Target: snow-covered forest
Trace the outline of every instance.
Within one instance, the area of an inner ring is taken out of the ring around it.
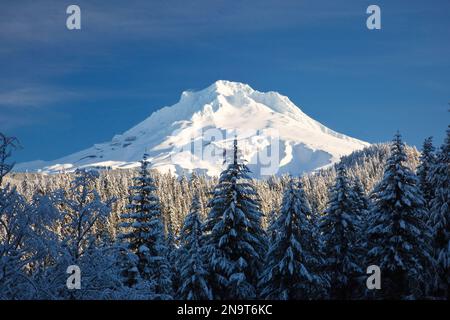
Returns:
[[[249,170],[239,155],[239,147],[235,141],[233,158],[218,179],[195,175],[178,177],[150,171],[144,154],[139,170],[78,171],[51,175],[12,172],[11,154],[18,145],[18,140],[0,134],[0,299],[283,299],[448,299],[450,292],[450,212],[449,207],[450,185],[450,128],[446,137],[442,146],[434,148],[431,138],[426,139],[421,152],[405,145],[397,133],[391,143],[374,145],[345,157],[333,167],[299,177],[287,176],[258,180],[251,179]],[[366,268],[375,264],[381,269],[381,290],[368,290]],[[67,267],[77,265],[81,272],[81,289],[67,289]]]

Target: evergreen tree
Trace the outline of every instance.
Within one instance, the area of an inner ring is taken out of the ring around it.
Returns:
[[[434,257],[437,263],[437,268],[435,284],[435,293],[438,297],[450,299],[450,204],[450,126],[447,132],[447,136],[441,149],[437,156],[435,165],[431,168],[430,183],[434,187],[433,197],[430,202],[431,210],[429,224],[432,229],[432,245],[434,252]]]
[[[361,286],[359,278],[363,272],[360,265],[361,251],[358,239],[361,223],[359,213],[355,208],[355,198],[356,198],[346,172],[343,166],[338,166],[337,175],[335,184],[330,191],[330,198],[327,209],[320,223],[320,229],[323,235],[324,246],[323,248],[325,257],[324,270],[328,274],[330,281],[330,298],[335,299],[349,299],[354,298],[357,291]]]
[[[167,257],[171,271],[172,279],[173,292],[177,292],[180,285],[181,278],[180,274],[179,261],[178,262],[180,251],[177,246],[172,219],[170,214],[171,210],[170,208],[168,216],[167,214],[166,231],[167,255]]]
[[[249,178],[249,170],[246,165],[238,162],[237,140],[235,138],[234,143],[233,161],[221,174],[218,183],[213,192],[213,197],[209,204],[211,209],[205,224],[206,240],[206,259],[209,263],[209,279],[215,299],[253,299],[257,297],[257,283],[266,246],[265,239],[266,235],[261,226],[262,213],[260,207],[259,198]]]
[[[268,242],[269,246],[276,240],[276,238],[278,231],[276,225],[278,214],[276,211],[277,210],[271,210],[269,213],[268,220],[267,233],[268,239],[267,244]]]
[[[126,245],[121,244],[118,246],[119,252],[118,259],[117,263],[120,270],[120,276],[124,284],[129,287],[133,287],[137,285],[141,282],[141,278],[138,267],[139,263],[139,257],[134,253],[130,251]]]
[[[369,226],[369,216],[368,212],[369,208],[369,200],[364,190],[364,188],[359,178],[355,178],[353,182],[352,190],[353,200],[353,211],[356,216],[359,217],[359,222],[357,240],[356,240],[360,250],[360,261],[363,261],[367,252],[367,230]]]
[[[417,168],[417,175],[419,179],[419,187],[422,192],[427,208],[429,208],[431,200],[433,197],[434,188],[431,183],[430,178],[430,171],[435,163],[435,159],[434,148],[432,142],[432,137],[429,137],[424,141],[423,146],[422,153],[421,153],[419,166]]]
[[[376,187],[373,193],[373,203],[370,213],[370,226],[368,232],[368,242],[369,248],[367,265],[376,265],[380,267],[382,274],[382,290],[377,290],[374,294],[389,299],[399,299],[420,298],[425,294],[424,287],[432,263],[429,244],[430,236],[429,230],[425,222],[427,213],[424,201],[418,185],[418,179],[410,169],[405,166],[406,156],[401,136],[397,133],[392,143],[391,154],[386,163],[383,179]]]
[[[281,300],[310,299],[319,298],[326,292],[327,282],[325,278],[320,275],[320,268],[323,263],[319,250],[319,243],[315,237],[314,228],[311,220],[312,216],[310,207],[300,183],[296,184],[292,179],[284,194],[281,211],[273,225],[273,229],[277,230],[274,241],[269,248],[266,260],[266,268],[262,275],[260,284],[262,289],[261,294],[262,298]]]
[[[205,220],[206,218],[205,204],[207,203],[205,193],[206,192],[205,188],[202,184],[202,179],[194,171],[191,176],[189,183],[191,189],[191,193],[194,195],[197,194],[199,198],[200,212],[200,216],[201,220]]]
[[[166,237],[167,247],[170,252],[172,252],[176,251],[176,241],[175,237],[173,224],[171,216],[169,215],[166,220],[167,220],[166,233]]]
[[[206,279],[207,275],[206,267],[203,260],[202,251],[203,246],[202,239],[202,223],[200,219],[201,207],[198,194],[195,194],[191,206],[190,212],[186,217],[181,233],[181,246],[180,251],[182,252],[181,257],[181,284],[178,293],[178,298],[186,300],[203,300],[212,299],[212,293]]]
[[[167,257],[168,252],[167,247],[165,242],[164,229],[162,221],[159,199],[156,194],[156,187],[154,181],[149,172],[148,165],[147,156],[144,155],[138,176],[134,178],[134,184],[130,188],[132,195],[127,213],[122,214],[121,218],[126,221],[120,225],[126,230],[119,237],[128,244],[128,249],[138,257],[137,267],[141,277],[145,280],[150,281],[154,287],[154,294],[153,298],[158,299],[171,298],[172,290],[172,285],[170,268]],[[124,272],[133,275],[135,266],[131,264],[131,269]],[[133,283],[134,279],[129,279],[129,283]]]
[[[367,211],[369,208],[369,200],[364,190],[364,188],[359,178],[355,178],[352,184],[351,189],[352,194],[354,198],[353,201],[354,205],[354,209],[357,214],[360,218],[360,220],[366,219]]]

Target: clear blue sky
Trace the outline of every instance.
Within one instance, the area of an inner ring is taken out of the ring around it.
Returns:
[[[274,90],[288,96],[308,114],[333,129],[370,142],[388,141],[398,128],[408,143],[419,146],[424,138],[431,135],[440,143],[449,122],[450,80],[450,0],[422,1],[352,1],[297,0],[293,1],[232,1],[228,0],[156,1],[48,1],[2,0],[0,4],[0,131],[19,137],[24,148],[15,154],[16,161],[40,159],[51,160],[110,139],[144,119],[159,107],[175,104],[183,90],[204,88],[219,78],[244,82],[261,91]],[[70,4],[79,4],[82,12],[82,31],[68,31],[65,25],[66,7]],[[366,28],[366,7],[371,4],[380,5],[382,15],[382,30],[370,31]]]

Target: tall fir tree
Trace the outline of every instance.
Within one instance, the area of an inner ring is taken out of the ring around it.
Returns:
[[[437,264],[437,269],[434,288],[434,293],[437,297],[450,299],[450,125],[447,131],[447,136],[437,156],[435,164],[431,169],[430,178],[430,183],[434,189],[433,197],[430,202],[430,217],[429,224],[432,229],[432,240],[433,254]]]
[[[323,297],[329,283],[320,271],[323,263],[319,247],[319,242],[314,231],[311,210],[300,182],[296,183],[291,180],[284,194],[280,213],[272,225],[273,229],[277,231],[269,248],[265,263],[266,267],[261,277],[261,297],[266,299],[285,300],[311,299]]]
[[[138,176],[133,179],[134,183],[130,188],[132,194],[129,205],[127,206],[128,212],[120,216],[125,221],[121,223],[121,227],[124,228],[124,232],[120,235],[120,239],[128,244],[128,249],[138,257],[137,266],[140,274],[143,279],[152,283],[153,289],[154,299],[170,299],[172,294],[172,285],[170,268],[167,256],[168,252],[164,234],[164,227],[162,221],[159,199],[156,194],[156,187],[148,169],[148,164],[147,155],[144,155]],[[131,265],[130,275],[134,275],[134,266]]]
[[[177,297],[184,300],[208,300],[212,299],[212,293],[207,280],[206,264],[203,260],[203,234],[201,218],[201,206],[198,193],[195,193],[192,202],[190,212],[185,219],[180,238],[181,242],[180,249],[180,259],[181,269],[180,267],[181,283]]]
[[[249,177],[249,170],[246,165],[238,161],[237,139],[234,139],[233,162],[221,173],[218,184],[214,189],[212,198],[209,204],[211,209],[205,224],[206,249],[206,259],[209,263],[208,276],[213,292],[213,298],[218,299],[253,299],[257,297],[257,285],[266,249],[266,235],[261,225],[262,215],[259,197]]]
[[[330,198],[327,210],[321,220],[320,227],[323,237],[323,247],[325,258],[324,269],[330,280],[330,286],[329,297],[332,299],[353,299],[362,286],[360,278],[362,274],[361,263],[361,249],[359,239],[361,223],[359,213],[355,208],[355,201],[356,197],[354,193],[346,171],[343,166],[339,166],[337,170],[336,182],[330,191]]]
[[[418,186],[418,180],[414,173],[404,164],[407,158],[401,137],[398,132],[394,137],[391,147],[391,154],[387,160],[383,178],[375,188],[372,196],[373,201],[370,213],[370,226],[368,230],[368,243],[369,247],[367,265],[376,265],[380,267],[382,274],[382,290],[375,290],[370,295],[376,298],[395,299],[403,299],[420,298],[425,295],[425,284],[429,279],[429,273],[432,263],[430,252],[430,231],[426,224],[426,218],[427,214],[425,202]]]
[[[430,172],[434,165],[436,159],[434,153],[435,149],[432,142],[432,136],[425,139],[423,145],[422,152],[420,156],[420,162],[417,168],[417,174],[419,181],[419,187],[422,192],[427,208],[430,208],[430,204],[432,197],[433,199],[434,188],[430,180]]]

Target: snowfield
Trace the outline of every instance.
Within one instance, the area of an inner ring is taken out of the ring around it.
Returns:
[[[54,173],[82,168],[116,169],[137,167],[145,152],[151,162],[151,168],[179,175],[196,171],[211,176],[219,175],[232,148],[232,140],[237,136],[243,157],[256,177],[289,173],[295,175],[305,172],[310,172],[337,162],[343,156],[370,145],[365,142],[331,130],[308,116],[287,97],[275,92],[260,92],[242,83],[219,80],[207,88],[196,92],[184,91],[178,103],[171,106],[162,108],[140,123],[122,134],[114,136],[111,141],[94,145],[89,148],[53,161],[36,161],[18,164],[14,171],[34,171],[48,173]]]

